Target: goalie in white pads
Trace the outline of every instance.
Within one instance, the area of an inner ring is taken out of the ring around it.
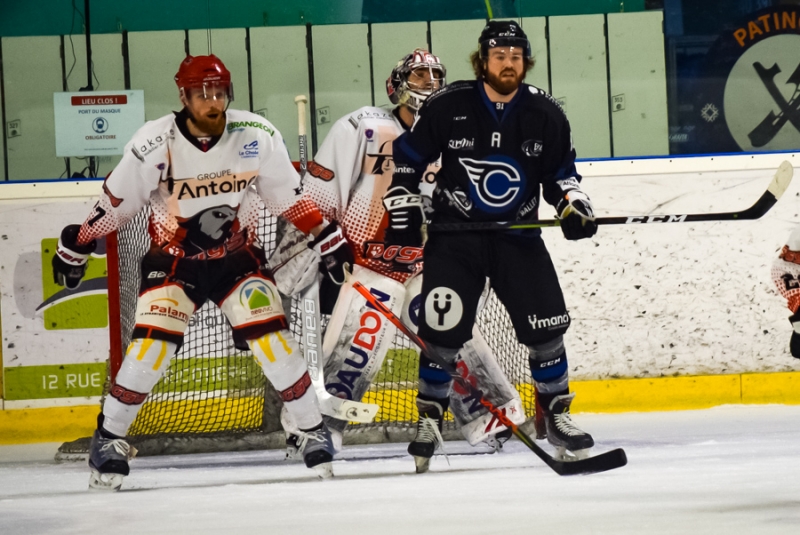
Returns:
[[[800,224],[791,233],[780,253],[778,258],[773,261],[771,272],[772,278],[779,292],[787,301],[787,305],[792,314],[789,319],[793,329],[791,334],[789,347],[791,355],[796,358],[800,358]]]
[[[230,73],[218,58],[212,56],[187,56],[175,77],[183,110],[145,124],[127,145],[122,159],[103,184],[103,194],[83,224],[65,227],[52,262],[56,282],[75,289],[85,273],[87,259],[99,238],[121,227],[147,205],[152,209],[148,227],[152,245],[141,263],[142,278],[132,339],[103,406],[90,447],[90,488],[118,490],[127,474],[132,451],[125,437],[140,408],[181,344],[191,315],[209,299],[218,305],[229,320],[238,341],[245,341],[298,425],[302,439],[308,442],[304,455],[306,466],[315,468],[322,477],[330,477],[334,448],[297,343],[293,338],[256,232],[260,210],[252,186],[271,213],[285,217],[304,233],[316,236],[309,245],[322,254],[322,268],[343,281],[345,265],[352,264],[352,253],[337,223],[325,223],[315,203],[303,195],[299,174],[294,170],[281,136],[271,123],[250,112],[226,109],[234,97]]]
[[[305,188],[327,218],[341,222],[345,235],[357,253],[352,279],[361,282],[411,325],[415,324],[421,281],[419,274],[422,248],[383,249],[383,239],[386,217],[382,199],[391,181],[393,140],[412,126],[417,111],[430,93],[445,84],[445,68],[436,56],[417,48],[397,64],[387,81],[387,93],[396,107],[390,111],[368,105],[336,121],[308,169]],[[395,328],[353,289],[351,283],[345,283],[338,292],[323,343],[325,386],[329,393],[350,400],[360,401],[380,369],[395,334]],[[444,387],[438,377],[442,372],[431,362],[422,357],[418,406],[423,416],[418,423],[418,434],[427,440],[429,453],[418,457],[418,472],[427,470],[428,462],[441,438],[442,417],[449,404],[466,438],[474,445],[502,432],[505,439],[511,434],[476,401],[465,392],[450,391],[449,381]],[[473,329],[473,339],[461,353],[462,365],[490,381],[490,397],[495,404],[506,409],[517,424],[525,420],[519,396],[498,366],[478,331]],[[296,294],[313,281],[316,269],[312,260],[300,258],[308,255],[302,241],[289,232],[282,240],[271,260],[279,289],[287,295]],[[430,196],[438,163],[432,163],[424,174],[419,205]],[[336,440],[340,440],[347,421],[326,418]],[[293,440],[291,434],[296,425],[289,418],[283,417],[290,448]],[[429,409],[431,402],[436,404],[438,411],[434,416]],[[392,261],[402,266],[401,271],[393,271]],[[330,291],[322,289],[323,303]]]

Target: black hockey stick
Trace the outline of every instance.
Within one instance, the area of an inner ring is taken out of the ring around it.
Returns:
[[[698,214],[668,214],[660,215],[599,217],[594,220],[599,225],[612,225],[666,223],[677,223],[703,221],[749,220],[758,219],[767,213],[776,203],[789,186],[793,173],[792,165],[787,161],[783,161],[779,167],[767,189],[751,207],[741,211]],[[555,227],[560,226],[560,219],[526,222],[513,221],[499,222],[475,222],[430,224],[427,231],[431,232],[486,231],[509,230]]]
[[[592,457],[570,461],[560,461],[555,459],[536,444],[534,440],[523,431],[500,410],[487,400],[480,389],[458,373],[455,367],[449,363],[434,351],[401,321],[393,312],[374,296],[360,283],[356,281],[352,285],[370,304],[379,311],[404,334],[419,347],[424,354],[444,369],[453,379],[474,395],[480,397],[480,403],[486,407],[501,423],[507,427],[530,449],[552,469],[560,475],[588,474],[607,471],[627,465],[627,458],[623,449],[616,449]]]

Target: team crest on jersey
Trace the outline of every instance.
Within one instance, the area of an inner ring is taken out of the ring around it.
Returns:
[[[311,175],[324,181],[331,181],[335,177],[335,173],[331,170],[326,168],[319,164],[314,161],[310,161],[307,165],[307,172]]]
[[[473,193],[472,197],[483,211],[493,213],[502,212],[514,208],[521,200],[525,184],[522,173],[511,159],[500,156],[490,156],[491,159],[482,161],[459,157],[459,161],[464,168],[470,181],[471,189]]]

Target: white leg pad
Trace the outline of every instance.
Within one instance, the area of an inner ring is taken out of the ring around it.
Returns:
[[[360,282],[396,314],[400,313],[405,294],[405,288],[401,283],[360,266],[354,266],[352,277],[342,287],[323,340],[323,352],[326,359],[324,373],[326,390],[333,395],[356,401],[360,401],[379,371],[394,338],[396,329],[383,315],[367,304],[367,300],[351,287],[354,281]]]

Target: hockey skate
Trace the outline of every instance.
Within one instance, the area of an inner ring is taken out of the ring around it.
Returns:
[[[308,468],[313,468],[321,479],[328,479],[333,477],[332,462],[335,451],[330,431],[323,422],[318,427],[311,430],[302,432],[299,442],[297,442],[297,452],[302,454],[304,462]]]
[[[543,411],[543,418],[546,429],[546,437],[549,443],[555,447],[556,453],[555,458],[564,461],[586,458],[594,443],[592,436],[578,428],[572,421],[570,417],[570,405],[576,394],[572,393],[558,396],[552,399],[547,410]]]
[[[415,457],[416,473],[423,473],[429,471],[430,461],[436,449],[444,443],[441,433],[444,411],[442,405],[434,401],[425,400],[418,397],[416,401],[419,414],[416,435],[413,441],[409,445],[407,452]]]
[[[91,470],[89,485],[90,490],[116,491],[121,488],[123,478],[129,474],[129,466],[128,461],[136,455],[136,449],[130,446],[127,441],[121,438],[106,438],[100,435],[99,431],[95,430],[90,444],[89,463]]]

